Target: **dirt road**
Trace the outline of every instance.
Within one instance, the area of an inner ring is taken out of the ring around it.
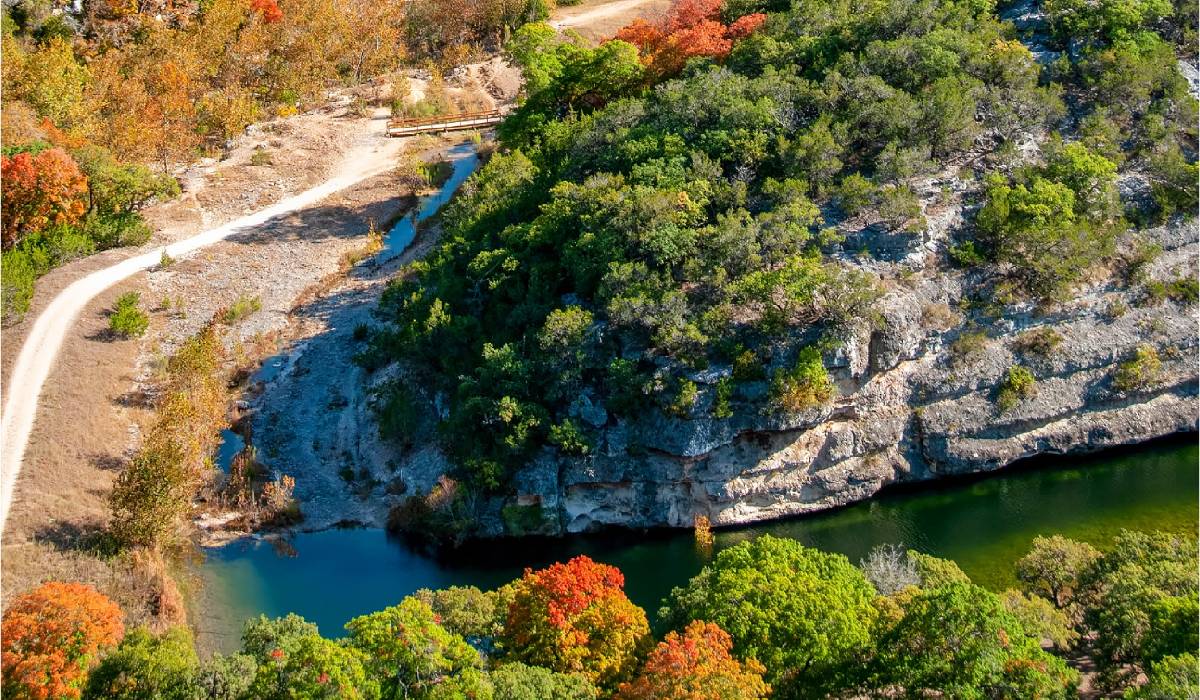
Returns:
[[[0,452],[0,529],[7,517],[28,439],[33,426],[43,385],[52,368],[66,333],[87,303],[107,288],[160,262],[163,250],[173,258],[181,258],[239,232],[263,225],[275,218],[309,207],[330,195],[394,167],[401,141],[380,141],[350,153],[337,175],[319,185],[251,214],[168,245],[163,249],[144,253],[92,273],[69,285],[43,310],[27,335],[10,377],[3,413]]]

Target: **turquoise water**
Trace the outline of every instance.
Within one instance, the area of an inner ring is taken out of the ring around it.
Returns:
[[[998,590],[1013,584],[1012,563],[1025,552],[1034,536],[1058,533],[1104,546],[1121,528],[1196,531],[1200,487],[1195,436],[1104,455],[1046,461],[1041,466],[1012,469],[981,479],[884,494],[873,500],[819,515],[716,533],[715,550],[767,533],[859,559],[877,544],[896,543],[955,560],[978,583]],[[349,618],[391,605],[419,588],[469,584],[491,589],[520,575],[525,567],[538,567],[582,553],[622,568],[629,596],[654,615],[663,596],[699,571],[706,561],[689,532],[629,532],[545,541],[502,541],[467,547],[448,557],[433,558],[375,529],[347,529],[294,535],[284,546],[244,540],[210,551],[202,570],[206,607],[200,632],[214,648],[234,647],[242,621],[253,615],[296,612],[317,623],[326,635],[336,636]]]

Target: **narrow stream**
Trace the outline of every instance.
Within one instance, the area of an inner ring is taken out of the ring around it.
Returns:
[[[1012,563],[1026,551],[1034,536],[1057,533],[1103,545],[1123,528],[1194,532],[1198,516],[1198,451],[1194,434],[1181,438],[1091,457],[1057,457],[983,478],[885,494],[873,500],[815,516],[717,532],[715,551],[763,534],[792,538],[812,547],[844,553],[855,562],[877,544],[898,543],[957,561],[976,582],[997,590],[1013,585]],[[691,532],[629,532],[573,537],[549,541],[496,541],[468,547],[449,557],[433,558],[375,529],[348,529],[294,535],[284,546],[246,539],[210,551],[202,572],[207,611],[201,632],[210,647],[234,648],[244,619],[262,613],[272,616],[295,612],[317,623],[325,635],[338,636],[349,618],[391,605],[418,589],[470,584],[489,589],[519,576],[525,567],[538,567],[582,553],[619,567],[625,573],[627,594],[653,618],[663,596],[698,572],[708,557],[697,550]]]
[[[436,193],[423,196],[415,211],[397,221],[385,236],[383,249],[379,254],[380,261],[386,261],[399,254],[411,244],[415,237],[417,224],[435,215],[442,206],[446,204],[461,185],[478,168],[479,160],[476,148],[472,143],[466,142],[454,146],[446,152],[452,167],[451,175]]]

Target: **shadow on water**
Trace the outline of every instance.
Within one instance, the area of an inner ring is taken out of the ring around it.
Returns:
[[[1035,536],[1057,533],[1103,545],[1123,528],[1194,532],[1197,519],[1198,472],[1195,434],[1098,455],[1041,460],[980,478],[953,481],[919,490],[893,489],[870,501],[802,518],[719,531],[714,552],[764,534],[790,538],[824,550],[840,552],[856,562],[877,544],[898,543],[957,561],[976,582],[997,590],[1014,584],[1012,565]],[[625,573],[627,594],[653,618],[663,597],[697,573],[711,555],[698,550],[689,531],[617,531],[556,539],[477,543],[437,557],[415,550],[376,529],[345,529],[295,535],[289,540],[296,556],[280,557],[267,542],[241,541],[211,551],[203,572],[218,617],[208,620],[217,647],[233,647],[242,621],[251,615],[298,613],[317,623],[326,634],[337,635],[349,618],[391,605],[418,589],[462,585],[492,588],[519,576],[525,567],[540,567],[581,553],[617,566]]]

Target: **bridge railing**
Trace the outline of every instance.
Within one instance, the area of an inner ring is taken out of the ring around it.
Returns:
[[[393,136],[435,131],[459,129],[490,125],[500,122],[505,117],[501,110],[480,111],[418,118],[389,120],[387,127],[388,134]]]

